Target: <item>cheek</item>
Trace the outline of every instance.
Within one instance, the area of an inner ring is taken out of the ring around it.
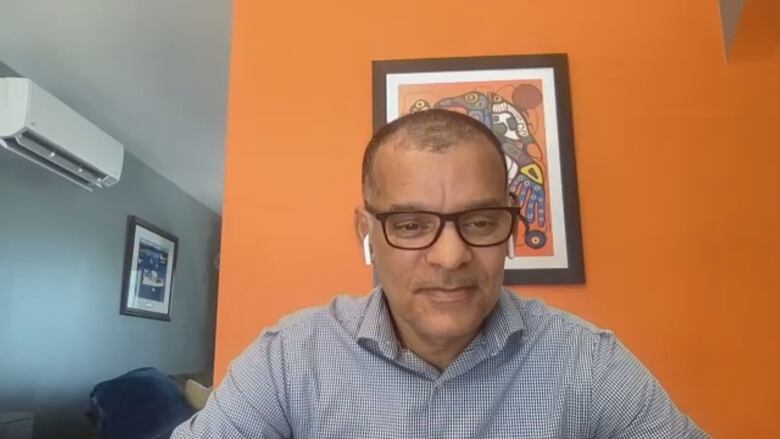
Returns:
[[[506,254],[506,246],[502,244],[498,246],[485,248],[476,248],[474,252],[474,258],[477,263],[491,280],[500,283],[502,282],[503,270]]]
[[[414,273],[420,260],[420,252],[400,250],[387,246],[381,248],[377,248],[375,252],[376,256],[376,267],[382,283],[387,286],[393,285],[397,287],[406,288],[412,283]]]

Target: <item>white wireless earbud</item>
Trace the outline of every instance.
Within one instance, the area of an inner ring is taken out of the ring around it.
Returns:
[[[515,251],[514,235],[510,235],[509,239],[507,241],[507,258],[512,259],[516,256],[515,255],[514,249]]]
[[[363,250],[364,262],[367,266],[371,266],[372,264],[371,250],[369,241],[369,237],[367,233],[363,240]]]

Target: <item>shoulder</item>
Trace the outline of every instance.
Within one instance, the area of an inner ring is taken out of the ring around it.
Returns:
[[[614,334],[611,330],[600,327],[574,314],[548,305],[539,298],[524,298],[508,290],[510,300],[518,310],[525,326],[526,335],[531,338],[555,339],[566,344],[575,343],[589,344],[593,346],[606,339],[614,339]]]
[[[264,329],[257,340],[269,338],[281,338],[286,342],[304,341],[313,337],[324,336],[335,333],[355,333],[359,324],[362,319],[371,296],[370,294],[365,296],[340,295],[333,298],[328,304],[301,309],[281,318],[277,323]]]

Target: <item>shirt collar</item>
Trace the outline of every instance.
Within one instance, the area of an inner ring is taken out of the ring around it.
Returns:
[[[396,359],[399,353],[400,348],[382,289],[381,284],[375,287],[370,294],[369,301],[362,320],[358,329],[357,338],[358,343],[370,349],[375,350],[388,358]]]
[[[388,358],[397,359],[400,347],[395,332],[381,285],[377,285],[372,291],[366,310],[357,332],[357,341],[366,347],[375,349]],[[496,305],[486,319],[480,332],[477,337],[487,350],[488,355],[495,355],[503,349],[513,335],[522,331],[525,327],[519,308],[519,303],[511,297],[516,294],[504,288],[499,295]]]
[[[506,289],[502,289],[496,305],[484,322],[483,327],[478,336],[485,345],[488,354],[492,356],[501,351],[509,341],[510,337],[521,332],[525,329],[525,325],[519,309],[519,301],[515,300],[515,293]]]

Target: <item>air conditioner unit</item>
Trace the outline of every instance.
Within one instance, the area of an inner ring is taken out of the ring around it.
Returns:
[[[26,78],[0,78],[0,146],[55,173],[88,190],[112,186],[119,181],[123,165],[124,148],[121,144],[62,102]]]

